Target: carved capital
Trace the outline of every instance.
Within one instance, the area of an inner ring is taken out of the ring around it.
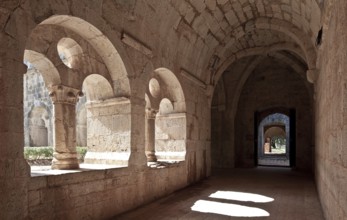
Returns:
[[[54,104],[59,103],[72,104],[76,104],[78,101],[79,97],[83,96],[83,94],[80,90],[62,85],[56,85],[49,88],[49,96],[51,97],[52,101]]]
[[[146,111],[146,119],[155,119],[156,117],[157,112],[158,114],[158,110],[153,109],[149,108],[147,108]]]

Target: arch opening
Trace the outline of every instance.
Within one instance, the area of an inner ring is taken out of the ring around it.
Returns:
[[[40,53],[30,50],[25,50],[24,55],[24,59],[23,61],[25,65],[27,65],[29,71],[34,70],[38,72],[42,75],[44,83],[45,83],[46,87],[50,87],[53,85],[57,85],[61,83],[61,80],[60,75],[57,69],[51,61],[44,55]]]
[[[86,110],[86,120],[87,152],[84,161],[87,164],[103,164],[116,166],[120,167],[128,165],[131,149],[130,141],[131,129],[131,123],[130,100],[126,98],[119,98],[115,97],[111,84],[107,79],[100,75],[96,74],[91,74],[83,81],[83,90],[86,94],[86,102],[85,106]]]
[[[117,50],[111,41],[97,28],[83,19],[77,17],[66,15],[55,15],[43,21],[40,25],[54,25],[66,28],[72,31],[80,36],[87,41],[101,58],[105,64],[111,76],[113,83],[112,87],[113,87],[116,97],[130,97],[130,86],[126,67],[122,58]]]
[[[272,113],[263,118],[257,128],[258,132],[258,136],[257,157],[257,164],[265,166],[290,166],[290,149],[291,151],[290,140],[291,137],[290,132],[290,119],[287,115],[279,113]]]
[[[290,160],[282,164],[282,166],[296,166],[309,171],[312,167],[310,160],[313,156],[312,147],[312,122],[313,88],[303,76],[304,70],[295,64],[296,58],[284,53],[280,54],[276,53],[272,56],[266,56],[262,55],[245,57],[234,62],[223,74],[220,78],[214,90],[214,94],[211,104],[211,147],[212,167],[220,168],[231,167],[253,167],[258,165],[258,155],[263,155],[268,157],[281,156],[286,155]],[[284,138],[283,129],[283,124],[274,124],[264,128],[263,133],[263,137],[267,136],[270,137],[269,146],[275,146],[265,151],[264,148],[266,138],[261,140],[258,137],[258,126],[260,122],[257,117],[257,113],[268,109],[279,108],[279,107],[287,109],[291,123],[290,132],[293,132],[290,139]],[[294,146],[295,150],[290,150],[283,145]],[[260,143],[261,151],[258,151],[258,142]],[[296,116],[290,116],[292,111],[295,112]],[[299,117],[300,121],[294,121]]]
[[[130,87],[125,66],[118,52],[108,38],[94,26],[80,18],[64,15],[57,15],[46,19],[33,29],[28,39],[24,56],[24,62],[42,76],[44,83],[38,81],[38,85],[33,93],[36,98],[32,102],[37,102],[43,97],[48,99],[51,103],[49,107],[52,113],[51,117],[60,118],[52,123],[52,140],[53,150],[58,152],[53,160],[52,169],[74,169],[79,167],[77,157],[76,146],[93,146],[94,154],[92,163],[99,163],[123,166],[127,165],[130,153],[130,101],[126,97],[130,97]],[[98,118],[94,115],[95,111],[106,111],[109,113]],[[58,161],[73,157],[73,165]],[[45,33],[50,33],[54,30],[57,34],[42,36],[42,43],[39,37]],[[98,142],[99,151],[95,150],[96,146],[96,138],[104,142]],[[86,97],[78,98],[82,90],[86,93]],[[87,163],[91,156],[93,151],[86,155]],[[91,129],[90,123],[101,129]],[[43,90],[46,95],[38,94],[38,90]],[[56,122],[60,123],[67,126],[59,126]],[[87,66],[82,64],[89,61]],[[34,88],[30,84],[27,88]],[[106,132],[101,134],[102,129]],[[82,73],[80,74],[69,74],[71,73]],[[60,132],[59,128],[65,130]],[[29,92],[25,89],[25,94]],[[114,143],[119,143],[116,147]]]
[[[280,123],[281,124],[268,125],[263,127],[264,132],[263,136],[265,141],[264,146],[264,153],[267,154],[286,154],[286,145],[287,141],[286,134],[285,125]],[[265,149],[265,143],[269,143],[266,147],[269,149]]]
[[[151,163],[159,161],[180,161],[185,160],[186,150],[186,123],[185,102],[183,92],[180,83],[174,74],[169,70],[165,68],[159,68],[153,72],[149,81],[145,96],[146,106],[146,124],[145,122],[146,151],[147,161]]]
[[[184,160],[185,156],[186,149],[185,142],[186,128],[185,130],[186,122],[186,118],[185,114],[179,113],[174,113],[174,108],[170,100],[166,98],[161,100],[159,107],[159,111],[156,117],[155,124],[155,146],[156,154],[159,160]]]

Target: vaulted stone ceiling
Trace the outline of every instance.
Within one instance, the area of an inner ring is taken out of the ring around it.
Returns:
[[[314,75],[316,67],[316,38],[322,25],[321,16],[323,5],[323,0],[159,0],[104,0],[102,1],[64,1],[52,11],[49,1],[31,1],[30,6],[34,21],[38,24],[51,15],[58,14],[71,14],[78,17],[82,17],[103,31],[103,27],[112,27],[116,34],[106,37],[113,38],[120,38],[119,34],[124,31],[135,38],[149,48],[153,54],[151,61],[155,68],[164,67],[171,69],[174,73],[179,75],[181,69],[186,70],[198,80],[207,85],[215,86],[219,77],[232,63],[245,56],[258,55],[265,55],[279,51],[291,51],[283,54],[293,54],[299,58],[296,62],[303,62],[309,72],[309,80],[314,82]],[[324,5],[324,9],[329,7]]]
[[[217,71],[222,72],[230,65],[232,61],[244,56],[255,54],[265,54],[270,50],[289,50],[303,57],[311,68],[314,68],[315,62],[308,59],[316,56],[313,47],[316,35],[320,27],[320,19],[319,8],[315,1],[291,1],[287,0],[279,1],[229,1],[225,0],[219,1],[193,1],[176,3],[175,7],[183,18],[186,23],[191,24],[191,26],[205,42],[210,49],[207,53],[205,59],[205,63],[214,63],[212,54],[216,55],[220,61],[221,68],[215,67]],[[217,80],[212,77],[209,80],[206,75],[199,77],[206,82],[215,84]],[[183,10],[192,6],[194,12]],[[189,17],[189,13],[194,13],[194,18]]]
[[[165,1],[148,0],[144,1],[118,1],[116,6],[108,1],[104,1],[104,11],[112,10],[112,7],[122,8],[127,12],[124,18],[124,28],[129,25],[137,26],[137,21],[141,21],[141,25],[132,29],[134,36],[141,36],[141,40],[155,50],[158,48],[157,55],[163,57],[162,63],[168,62],[166,58],[170,56],[175,58],[177,62],[181,64],[183,68],[187,69],[199,79],[205,83],[215,85],[219,75],[232,63],[242,57],[257,54],[266,54],[270,51],[290,51],[305,61],[309,69],[315,70],[316,49],[315,45],[316,37],[321,27],[321,16],[320,3],[314,0],[177,0]],[[111,16],[111,12],[103,13],[105,17]]]

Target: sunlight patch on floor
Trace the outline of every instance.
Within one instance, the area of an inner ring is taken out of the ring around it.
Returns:
[[[217,191],[217,192],[210,195],[209,197],[214,198],[220,199],[233,200],[245,202],[264,203],[266,203],[274,201],[274,199],[273,198],[257,194],[252,193],[248,193],[231,191]]]
[[[234,217],[263,217],[270,216],[270,214],[266,211],[262,209],[258,208],[250,207],[242,205],[231,204],[219,202],[210,201],[202,200],[198,200],[191,208],[192,211],[196,211],[206,213],[210,213],[224,215]]]

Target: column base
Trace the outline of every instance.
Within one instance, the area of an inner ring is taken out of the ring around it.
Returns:
[[[77,153],[54,153],[52,162],[51,169],[68,170],[75,169],[79,169],[79,163],[77,157]]]
[[[150,151],[146,151],[147,162],[157,162],[157,158],[155,154],[155,152]]]

